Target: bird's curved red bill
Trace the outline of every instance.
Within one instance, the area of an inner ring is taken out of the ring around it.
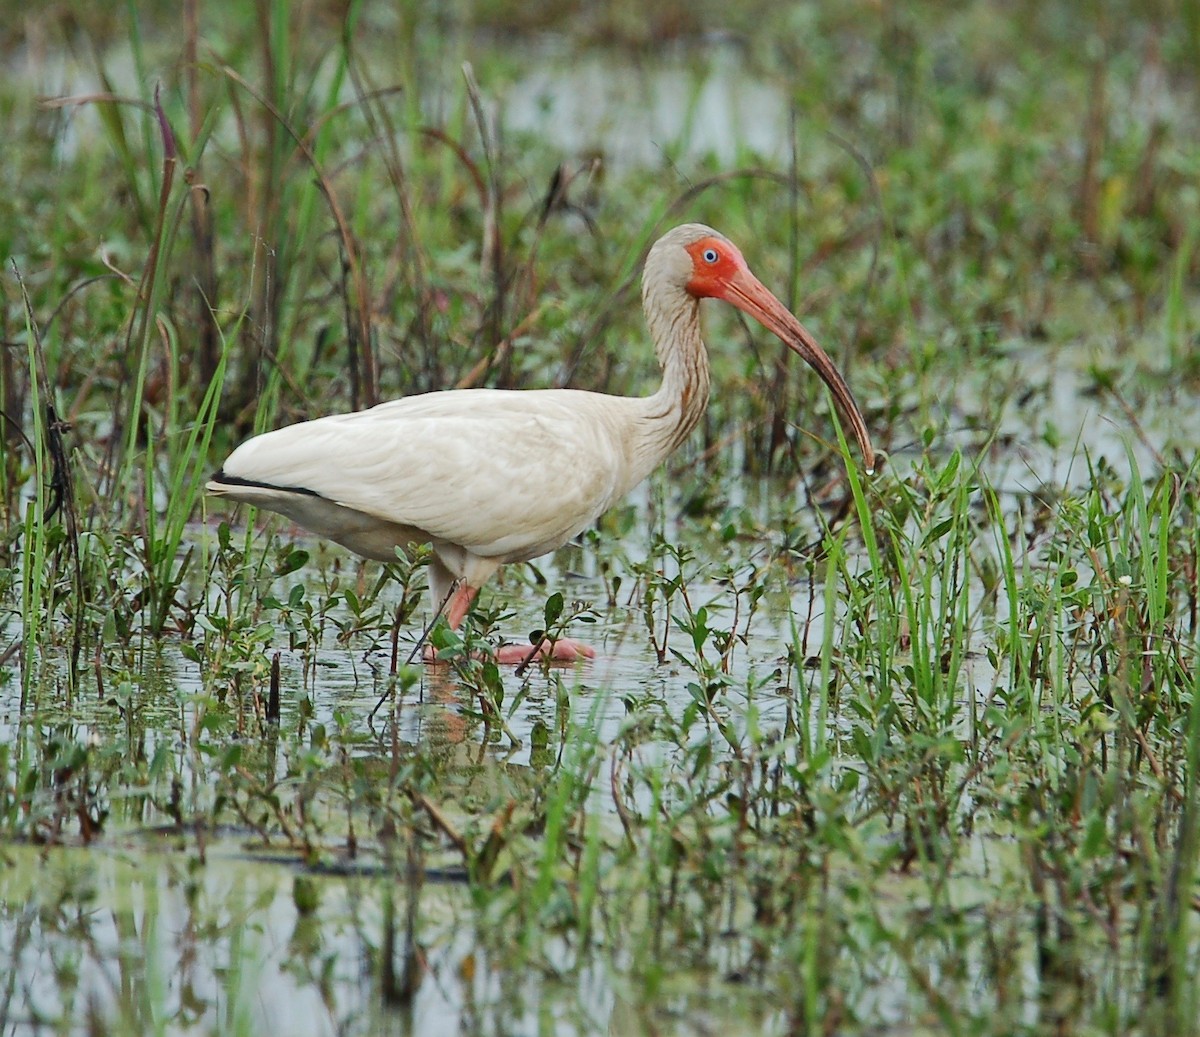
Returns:
[[[875,454],[863,416],[849,387],[831,359],[799,321],[764,285],[744,268],[726,282],[725,300],[752,316],[776,335],[814,369],[830,389],[844,422],[848,425],[861,451],[868,474],[875,469]]]

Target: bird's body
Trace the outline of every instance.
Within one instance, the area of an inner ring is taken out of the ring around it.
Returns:
[[[833,365],[790,314],[749,273],[736,247],[707,227],[687,224],[662,237],[648,255],[643,280],[643,305],[663,370],[663,383],[654,395],[629,398],[571,389],[511,391],[484,389],[442,391],[403,398],[371,409],[304,422],[255,437],[236,449],[208,485],[208,492],[279,512],[315,533],[370,559],[394,560],[396,548],[432,544],[431,589],[438,605],[448,601],[447,620],[457,627],[478,590],[500,565],[532,559],[567,543],[638,484],[688,436],[708,404],[708,358],[700,335],[699,298],[709,295],[725,298],[759,318],[814,366],[831,387],[870,465],[873,457],[862,416]],[[562,659],[594,654],[584,646],[565,640],[554,649]],[[529,651],[518,648],[500,656],[507,661]],[[702,275],[717,274],[711,285]]]
[[[465,556],[472,556],[483,580],[499,565],[534,558],[568,542],[641,481],[655,465],[656,458],[638,454],[628,430],[646,401],[567,389],[518,392],[476,389],[415,395],[366,410],[297,424],[252,439],[223,468],[221,492],[281,513],[315,533],[368,558],[394,562],[396,546],[427,541],[452,572],[471,581]],[[260,482],[265,467],[287,475],[287,485],[236,485],[239,478]],[[417,491],[436,486],[436,494]]]

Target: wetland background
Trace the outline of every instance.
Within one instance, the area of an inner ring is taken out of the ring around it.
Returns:
[[[23,1033],[818,1034],[1185,1034],[1197,1032],[1197,443],[1200,388],[1200,7],[1180,2],[631,4],[241,2],[18,5],[0,2],[2,392],[0,654],[0,1032]],[[702,431],[643,490],[556,557],[510,570],[487,590],[451,668],[405,664],[429,611],[419,557],[382,571],[271,519],[215,511],[200,488],[228,450],[254,431],[407,393],[465,385],[649,392],[657,375],[636,299],[640,257],[660,230],[688,219],[720,228],[841,363],[890,462],[867,478],[839,445],[825,396],[767,337],[714,306],[708,325],[715,391]],[[601,648],[593,664],[515,674],[478,661],[470,648],[543,628],[568,629]]]

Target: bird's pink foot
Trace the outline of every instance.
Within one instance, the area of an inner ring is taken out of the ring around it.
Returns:
[[[539,647],[534,659],[561,662],[575,662],[596,657],[596,649],[585,643],[568,638],[557,639],[551,647],[545,642]],[[529,659],[532,646],[528,644],[506,644],[497,649],[494,658],[499,665],[519,665]],[[427,664],[436,664],[444,662],[434,646],[426,644],[423,649],[423,662]]]
[[[569,638],[559,638],[551,645],[545,641],[539,646],[534,658],[540,660],[548,659],[561,662],[574,662],[594,658],[597,653],[595,648],[582,642]],[[496,661],[502,665],[519,665],[529,658],[532,648],[530,644],[505,644],[496,651]]]

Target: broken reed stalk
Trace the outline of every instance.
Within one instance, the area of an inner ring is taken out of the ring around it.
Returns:
[[[45,437],[45,450],[50,459],[49,504],[41,507],[40,522],[44,527],[59,510],[66,535],[64,543],[71,569],[72,597],[74,602],[67,688],[67,709],[71,708],[79,674],[79,660],[82,648],[84,613],[84,583],[79,548],[79,523],[75,504],[74,485],[64,435],[69,426],[57,418],[42,340],[24,279],[14,258],[12,266],[21,291],[40,399],[44,412],[42,427]]]

